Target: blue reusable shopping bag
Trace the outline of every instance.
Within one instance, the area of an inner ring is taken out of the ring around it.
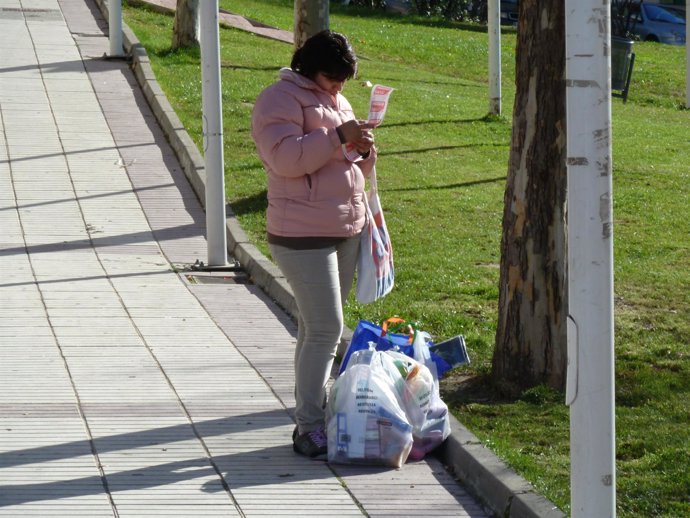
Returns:
[[[369,349],[372,342],[376,350],[383,351],[394,349],[414,359],[414,340],[416,332],[410,323],[396,317],[392,317],[383,322],[382,326],[361,319],[354,331],[351,341],[341,363],[339,375],[343,373],[347,367],[351,355],[356,351]],[[439,379],[451,368],[450,364],[440,356],[431,351],[430,356],[436,366]],[[391,332],[390,328],[396,329],[401,328],[408,329],[409,333]],[[428,341],[427,345],[431,348],[434,344]]]
[[[390,349],[396,346],[412,348],[412,340],[414,335],[393,333],[387,332],[384,328],[366,320],[360,320],[355,329],[351,341],[341,362],[339,374],[342,374],[346,368],[352,353],[361,350],[366,350],[370,348],[369,344],[373,343],[376,350],[385,350]],[[400,352],[407,354],[404,350]]]

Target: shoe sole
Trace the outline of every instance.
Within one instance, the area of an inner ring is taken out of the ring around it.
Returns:
[[[293,443],[293,451],[298,454],[304,457],[316,460],[318,460],[327,456],[327,451],[322,453],[319,453],[315,455],[311,456],[304,453],[298,448],[296,444]]]
[[[313,456],[308,455],[302,452],[297,446],[295,442],[298,436],[298,428],[296,425],[292,434],[293,447],[293,451],[298,454],[302,456],[306,457],[312,460],[318,460],[327,461],[327,452],[319,453]]]

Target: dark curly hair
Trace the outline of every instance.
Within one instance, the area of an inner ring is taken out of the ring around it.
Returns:
[[[291,69],[296,72],[311,79],[315,78],[318,73],[322,73],[330,79],[344,81],[355,76],[357,69],[357,58],[347,38],[342,34],[328,30],[324,30],[311,37],[298,49],[294,52],[291,63]]]

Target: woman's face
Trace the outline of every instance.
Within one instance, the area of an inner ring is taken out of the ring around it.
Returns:
[[[315,75],[314,81],[318,86],[332,95],[335,96],[342,91],[345,81],[346,80],[339,80],[331,77],[321,72],[320,72]]]

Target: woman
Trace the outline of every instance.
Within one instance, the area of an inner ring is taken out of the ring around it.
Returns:
[[[296,427],[293,437],[293,448],[297,452],[312,458],[326,454],[325,416],[326,386],[343,328],[343,305],[352,286],[359,247],[360,234],[365,224],[364,179],[371,171],[376,160],[373,136],[366,124],[356,120],[350,104],[341,93],[344,83],[356,74],[357,59],[348,41],[342,34],[324,30],[310,38],[294,53],[290,68],[281,69],[278,81],[264,90],[258,97],[253,111],[252,134],[268,176],[267,238],[271,254],[292,288],[299,311],[297,341],[294,362],[295,373]],[[359,154],[353,162],[343,154],[345,145],[355,148]]]

